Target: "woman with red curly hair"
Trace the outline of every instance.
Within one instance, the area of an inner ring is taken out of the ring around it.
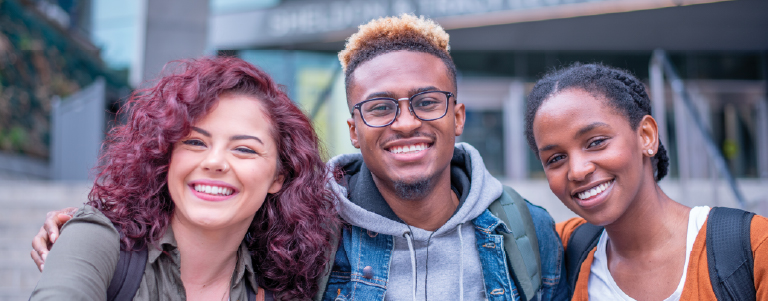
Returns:
[[[265,72],[237,58],[204,58],[181,62],[180,72],[162,77],[150,88],[134,92],[124,108],[129,116],[128,122],[109,132],[96,181],[87,202],[63,228],[45,263],[44,272],[30,300],[70,299],[85,300],[104,300],[121,252],[147,250],[147,262],[135,300],[247,300],[255,295],[283,300],[312,298],[318,289],[316,280],[323,272],[334,231],[338,224],[331,193],[325,188],[326,170],[318,151],[318,139],[308,119]]]

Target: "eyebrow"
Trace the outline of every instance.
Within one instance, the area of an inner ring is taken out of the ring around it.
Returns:
[[[366,100],[376,98],[382,98],[382,97],[398,99],[396,94],[390,91],[383,91],[381,92],[375,92],[367,95],[365,99]],[[428,91],[436,91],[440,90],[437,87],[433,86],[429,86],[425,87],[415,88],[408,91],[409,97],[415,94]]]
[[[254,136],[246,135],[236,135],[231,137],[230,138],[231,141],[240,140],[245,140],[250,139],[255,140],[262,144],[264,144],[262,140],[259,138]],[[207,137],[211,137],[211,135],[209,132],[197,127],[192,127],[192,131],[193,130]]]
[[[436,91],[440,90],[436,87],[432,86],[427,86],[429,87],[424,87],[413,89],[409,91],[409,94],[412,95],[423,92],[432,91]]]
[[[194,125],[191,129],[207,137],[211,137],[211,134],[209,132],[197,127],[194,127]]]
[[[585,126],[578,130],[574,137],[576,139],[585,134],[597,128],[601,128],[604,127],[609,128],[611,127],[607,124],[602,122],[595,122]],[[547,151],[552,149],[558,146],[557,144],[550,144],[540,148],[539,149],[539,153]]]
[[[602,122],[595,122],[581,128],[574,136],[574,138],[577,138],[597,128],[600,128],[604,127],[609,128],[611,127],[607,124]]]
[[[250,139],[255,140],[262,144],[264,144],[262,140],[259,138],[254,136],[246,135],[235,135],[230,138],[230,140],[234,141],[235,140],[245,140]]]
[[[558,145],[554,144],[550,144],[548,145],[543,147],[539,149],[539,153],[547,151],[552,149],[556,147]]]

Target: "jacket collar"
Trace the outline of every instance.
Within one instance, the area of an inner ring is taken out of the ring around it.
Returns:
[[[155,246],[150,247],[148,251],[148,265],[155,264],[161,256],[166,256],[170,257],[175,265],[175,268],[179,269],[180,256],[178,250],[177,243],[171,225],[168,226],[165,233],[161,239],[157,241]],[[244,240],[240,245],[237,254],[237,261],[234,275],[231,283],[233,287],[239,283],[245,277],[255,292],[259,288],[251,256],[251,254]]]
[[[507,225],[506,225],[497,217],[493,215],[490,211],[486,209],[482,214],[473,220],[475,227],[483,232],[490,234],[491,233],[495,233],[500,226],[503,230],[508,233],[511,232]]]

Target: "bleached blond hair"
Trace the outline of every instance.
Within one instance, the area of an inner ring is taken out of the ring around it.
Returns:
[[[402,50],[420,52],[431,54],[443,60],[455,84],[456,68],[449,54],[449,36],[441,26],[432,20],[422,16],[418,17],[411,14],[403,14],[398,17],[385,17],[373,20],[360,26],[358,31],[347,39],[345,47],[338,55],[341,64],[345,75],[345,82],[349,88],[352,73],[359,65],[379,55],[390,52]]]

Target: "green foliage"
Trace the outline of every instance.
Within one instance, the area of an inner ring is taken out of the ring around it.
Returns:
[[[0,150],[19,152],[29,156],[44,158],[48,156],[50,129],[51,102],[54,96],[66,97],[89,85],[99,76],[107,80],[107,89],[113,91],[127,87],[127,77],[118,76],[107,68],[90,46],[81,44],[82,37],[73,37],[67,31],[57,28],[38,14],[31,13],[28,6],[20,4],[28,0],[0,0]]]
[[[6,132],[0,129],[0,150],[12,152],[24,152],[28,136],[27,131],[25,128],[19,126],[15,126]]]

